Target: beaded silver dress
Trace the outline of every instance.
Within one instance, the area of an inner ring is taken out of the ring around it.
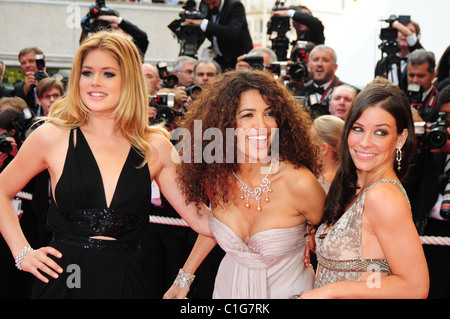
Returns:
[[[361,259],[361,237],[362,215],[364,207],[364,201],[369,190],[378,183],[387,182],[392,183],[398,187],[407,199],[406,191],[397,180],[383,179],[376,182],[370,186],[327,232],[325,238],[323,235],[327,225],[324,224],[320,225],[316,233],[316,249],[318,264],[318,272],[316,277],[315,288],[320,287],[332,282],[343,281],[360,281],[362,272],[384,272],[390,275],[391,271],[389,264],[385,259]]]

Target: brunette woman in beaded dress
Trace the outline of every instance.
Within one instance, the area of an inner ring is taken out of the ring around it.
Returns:
[[[203,219],[194,205],[186,206],[180,190],[174,179],[175,167],[173,147],[165,130],[158,127],[149,127],[147,116],[148,97],[139,52],[135,45],[124,36],[113,32],[98,32],[84,40],[80,46],[74,60],[66,97],[53,104],[47,121],[29,136],[15,158],[0,175],[0,230],[9,246],[18,268],[31,273],[37,277],[33,294],[34,298],[144,298],[147,294],[144,278],[140,241],[147,227],[151,198],[151,180],[155,180],[170,203],[194,229],[205,235],[210,235],[208,219],[210,210]],[[14,197],[30,179],[45,169],[50,172],[52,201],[48,214],[48,224],[54,233],[54,240],[46,247],[32,250],[22,232],[12,202]]]
[[[317,179],[319,171],[318,147],[313,143],[310,134],[311,119],[304,109],[297,106],[295,99],[289,91],[266,71],[232,71],[225,74],[205,90],[187,114],[184,125],[191,134],[221,133],[215,137],[216,147],[213,153],[209,147],[210,140],[204,140],[202,147],[193,138],[182,148],[183,156],[190,153],[192,157],[185,157],[180,168],[180,182],[188,200],[197,204],[210,202],[212,208],[211,229],[217,241],[226,254],[221,263],[216,277],[213,298],[287,298],[300,291],[312,288],[314,273],[313,269],[304,265],[307,224],[317,224],[321,219],[325,193]],[[203,259],[216,243],[213,239],[200,236],[174,284],[166,294],[164,298],[182,298],[186,296],[195,271]],[[195,161],[195,153],[199,153],[204,155],[209,153],[213,160]],[[252,188],[256,193],[246,192],[246,187]]]
[[[415,145],[413,123],[409,103],[403,92],[397,86],[372,84],[359,93],[352,105],[345,124],[342,142],[341,157],[341,165],[331,186],[325,203],[324,220],[316,233],[316,251],[318,262],[315,289],[303,293],[301,298],[427,298],[429,282],[427,266],[421,243],[412,218],[412,214],[408,199],[400,181],[406,174]]]

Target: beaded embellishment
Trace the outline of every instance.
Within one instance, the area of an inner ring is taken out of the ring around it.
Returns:
[[[233,172],[233,175],[242,183],[240,199],[246,200],[245,207],[250,209],[250,197],[254,197],[257,202],[257,211],[260,212],[262,211],[261,200],[261,196],[264,192],[265,196],[265,203],[270,201],[269,195],[272,191],[271,184],[268,178],[267,178],[272,168],[273,163],[271,163],[269,170],[259,186],[254,189],[252,189],[245,183]]]

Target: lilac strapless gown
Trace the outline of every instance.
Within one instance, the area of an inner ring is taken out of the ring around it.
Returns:
[[[304,253],[306,242],[306,224],[299,225],[289,228],[265,230],[255,234],[249,239],[247,244],[228,227],[212,215],[211,220],[211,228],[217,242],[226,253],[221,263],[216,277],[213,298],[218,299],[279,299],[288,298],[293,295],[300,294],[306,290],[312,289],[314,284],[314,270],[310,267],[304,267]]]

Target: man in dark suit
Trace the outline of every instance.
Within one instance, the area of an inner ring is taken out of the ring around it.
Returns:
[[[447,139],[445,145],[438,149],[420,148],[415,160],[414,166],[410,166],[410,172],[407,177],[406,181],[403,182],[411,204],[414,219],[418,228],[419,234],[425,236],[440,236],[445,238],[450,237],[450,215],[448,207],[448,192],[450,185],[450,140]],[[430,275],[430,284],[429,299],[446,299],[450,298],[450,273],[448,267],[450,263],[450,246],[444,245],[436,245],[425,243],[424,250]],[[441,112],[446,112],[446,122],[450,121],[450,87],[445,87],[439,94],[437,106]],[[447,128],[447,136],[450,132],[450,128]]]
[[[437,102],[439,93],[433,82],[435,75],[435,57],[433,52],[422,49],[418,49],[411,53],[408,58],[407,73],[407,77],[408,85],[415,85],[417,91],[413,93],[412,88],[409,87],[408,92],[413,113],[413,120],[416,122],[433,122],[437,120],[439,113],[439,109]]]
[[[18,57],[25,79],[21,82],[14,84],[14,95],[22,98],[26,101],[29,108],[33,110],[36,115],[42,115],[37,113],[38,107],[37,105],[35,89],[38,82],[35,75],[39,70],[36,61],[36,55],[43,55],[43,52],[39,48],[35,47],[31,47],[20,50]]]
[[[252,40],[248,28],[246,17],[245,8],[239,0],[203,0],[199,6],[206,5],[210,8],[206,19],[186,19],[184,24],[193,24],[199,26],[211,43],[209,55],[212,58],[225,70],[235,67],[238,57],[250,51],[253,47]]]
[[[422,48],[422,46],[419,41],[420,33],[420,26],[415,22],[411,21],[404,24],[396,21],[392,23],[392,27],[398,30],[397,37],[397,42],[399,50],[395,55],[387,55],[377,62],[375,69],[375,77],[380,76],[387,78],[393,83],[398,85],[402,90],[406,91],[407,87],[407,78],[406,76],[407,72],[406,68],[408,55],[414,51],[414,50]],[[398,66],[400,66],[400,70],[398,70]]]
[[[296,96],[301,96],[305,98],[305,106],[310,109],[313,118],[325,114],[329,114],[329,102],[331,97],[331,93],[334,87],[344,84],[335,74],[338,67],[336,53],[331,47],[324,45],[319,45],[314,47],[309,56],[309,61],[308,68],[312,81],[310,84],[305,86],[296,92]]]

